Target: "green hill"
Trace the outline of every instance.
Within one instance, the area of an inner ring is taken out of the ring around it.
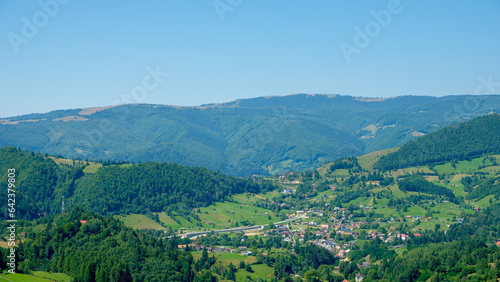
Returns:
[[[94,164],[89,165],[77,163],[73,165],[63,163],[57,164],[52,157],[20,150],[13,147],[0,148],[0,170],[4,172],[0,177],[0,188],[7,192],[8,180],[8,169],[15,169],[15,218],[38,219],[43,213],[52,214],[61,212],[61,197],[65,195],[65,203],[68,210],[78,206],[106,215],[126,214],[131,213],[145,214],[157,212],[175,212],[180,215],[186,215],[191,214],[194,208],[204,207],[218,201],[223,201],[230,198],[232,194],[248,192],[255,193],[265,192],[269,189],[274,189],[273,185],[265,181],[258,183],[250,180],[229,176],[202,168],[187,167],[175,164],[144,163],[134,165],[130,164],[116,165],[105,163],[101,166]],[[4,219],[9,218],[8,210],[4,209],[0,217]],[[86,167],[92,167],[91,172],[86,173]]]
[[[401,147],[398,151],[382,157],[375,163],[375,168],[386,170],[451,161],[466,160],[486,154],[496,154],[500,153],[500,114],[494,114],[474,119],[468,122],[454,124],[407,143]]]
[[[13,146],[32,151],[64,156],[73,159],[108,160],[142,162],[172,162],[190,166],[198,166],[239,176],[249,176],[253,174],[267,175],[284,171],[312,169],[341,157],[362,155],[371,152],[399,146],[422,135],[451,124],[487,114],[490,110],[500,111],[500,96],[452,96],[442,97],[406,96],[383,99],[376,99],[334,95],[314,95],[298,94],[281,97],[267,97],[238,100],[234,102],[193,107],[179,107],[156,105],[136,105],[56,111],[44,114],[36,114],[0,119],[0,146]]]

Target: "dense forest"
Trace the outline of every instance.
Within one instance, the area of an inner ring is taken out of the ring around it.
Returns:
[[[228,176],[202,168],[192,168],[174,164],[145,163],[136,165],[114,166],[101,167],[96,173],[86,175],[79,180],[73,193],[67,192],[74,205],[81,205],[85,208],[105,214],[144,213],[148,212],[175,211],[190,214],[194,208],[207,206],[217,201],[224,201],[230,198],[232,194],[247,192],[254,193],[266,192],[269,188],[274,190],[274,186],[267,182],[262,182],[258,184],[248,180]]]
[[[468,122],[455,124],[441,129],[405,144],[397,151],[381,158],[375,165],[375,167],[382,170],[387,170],[429,164],[444,162],[455,160],[465,160],[480,156],[484,154],[495,154],[500,153],[500,114],[492,114],[486,116],[474,119]]]
[[[50,213],[54,212],[55,201],[59,199],[58,206],[60,210],[61,189],[68,189],[74,185],[74,181],[83,174],[80,167],[59,166],[51,159],[43,155],[25,151],[19,150],[13,147],[0,148],[0,187],[3,191],[7,191],[7,185],[8,169],[15,169],[15,181],[14,186],[16,198],[16,214],[17,218],[38,218],[38,213]],[[3,209],[0,215],[3,219],[7,218],[7,209]]]
[[[143,232],[134,231],[116,220],[85,211],[79,208],[75,208],[69,213],[56,216],[48,216],[37,221],[36,232],[29,232],[26,239],[17,250],[19,264],[17,268],[19,272],[28,273],[33,270],[41,270],[71,274],[75,282],[84,281],[98,281],[102,282],[119,281],[174,281],[178,282],[199,281],[213,281],[207,278],[204,272],[199,268],[200,276],[194,266],[195,262],[190,254],[179,251],[177,245],[182,242],[175,239],[169,240],[159,240]],[[2,268],[5,268],[5,256],[2,256]],[[26,223],[28,228],[31,223]]]
[[[207,206],[216,201],[224,201],[233,194],[246,192],[259,193],[274,189],[274,185],[264,181],[257,183],[251,180],[229,176],[202,168],[195,168],[172,164],[144,163],[140,164],[106,165],[101,167],[94,173],[84,173],[87,162],[79,162],[74,165],[56,164],[54,160],[44,155],[28,152],[11,147],[0,148],[0,168],[4,173],[0,177],[0,188],[7,191],[7,169],[16,169],[16,214],[17,218],[32,219],[40,218],[41,214],[53,214],[61,211],[61,197],[65,195],[65,202],[68,209],[79,206],[104,215],[169,211],[175,211],[181,214],[190,214],[193,208]],[[3,209],[1,218],[7,218],[7,209]]]

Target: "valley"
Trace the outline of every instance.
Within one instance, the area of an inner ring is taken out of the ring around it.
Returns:
[[[44,278],[63,277],[61,281],[124,281],[158,279],[181,281],[353,281],[361,276],[367,281],[432,281],[436,279],[485,281],[500,274],[497,270],[500,254],[497,244],[500,240],[500,157],[495,148],[500,131],[492,131],[488,137],[471,139],[474,131],[500,125],[500,116],[495,114],[477,118],[467,123],[436,131],[397,148],[373,152],[359,157],[344,157],[311,170],[289,171],[266,176],[235,177],[201,168],[187,167],[176,164],[84,161],[39,154],[10,147],[0,148],[1,170],[15,167],[19,202],[19,249],[19,271]],[[431,158],[423,157],[417,166],[408,162],[416,155],[425,155],[430,140],[454,139],[456,145],[444,146],[436,143]],[[66,213],[61,213],[61,196],[65,196]],[[458,263],[447,262],[446,257],[451,252]],[[157,260],[158,255],[167,258],[163,263]],[[382,169],[385,164],[391,164],[392,169]],[[7,183],[5,175],[0,178],[1,183]],[[481,265],[488,260],[490,268]],[[475,146],[462,146],[469,141]]]

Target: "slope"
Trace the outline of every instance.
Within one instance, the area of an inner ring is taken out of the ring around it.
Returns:
[[[376,168],[386,170],[421,165],[437,163],[447,161],[468,159],[486,154],[493,154],[500,153],[500,115],[496,114],[492,114],[483,117],[477,118],[465,123],[458,123],[429,134],[403,145],[399,150],[386,156],[382,156],[375,165]]]

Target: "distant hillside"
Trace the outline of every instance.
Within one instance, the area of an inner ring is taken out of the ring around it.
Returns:
[[[464,160],[479,156],[483,154],[496,154],[500,153],[500,115],[496,114],[492,114],[482,117],[476,118],[468,122],[454,124],[407,143],[401,147],[398,151],[382,157],[375,163],[375,168],[386,170],[401,168],[419,165],[430,164],[448,161],[459,160]]]
[[[485,115],[492,109],[500,113],[500,96],[449,96],[445,97],[407,96],[384,99],[374,99],[335,95],[314,95],[298,94],[281,97],[264,97],[196,107],[179,107],[155,105],[131,105],[86,109],[63,110],[42,114],[33,114],[0,120],[0,146],[10,145],[24,149],[71,158],[142,162],[173,162],[185,165],[205,167],[234,175],[247,176],[254,174],[266,175],[287,170],[299,170],[315,168],[327,162],[346,156],[357,156],[375,151],[399,146],[418,137],[454,123]]]

